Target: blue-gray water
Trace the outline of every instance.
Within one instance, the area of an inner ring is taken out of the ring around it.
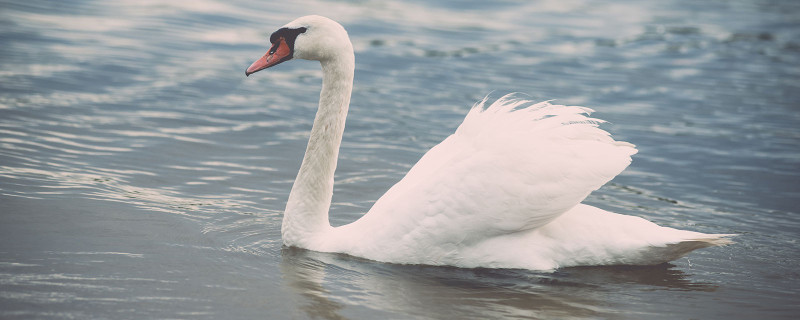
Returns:
[[[794,318],[800,311],[800,27],[800,1],[783,1],[485,1],[428,3],[424,1],[29,1],[0,2],[0,318],[348,319],[507,318],[735,319]],[[295,17],[313,13],[328,15],[347,27],[357,52],[355,87],[340,159],[331,218],[335,226],[355,220],[427,150],[454,130],[473,103],[487,94],[526,93],[537,99],[592,107],[615,136],[640,147],[631,167],[586,201],[604,209],[644,217],[663,225],[704,232],[739,234],[733,246],[701,250],[667,265],[651,267],[568,268],[552,273],[381,264],[343,256],[282,248],[279,231],[282,210],[299,165],[316,107],[321,73],[317,63],[296,61],[244,78],[244,69],[267,50],[267,35]]]

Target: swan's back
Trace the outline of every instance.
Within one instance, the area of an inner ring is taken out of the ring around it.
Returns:
[[[347,228],[352,230],[347,237],[356,242],[346,245],[356,251],[354,255],[372,255],[374,259],[388,261],[415,251],[423,253],[418,259],[425,260],[475,245],[490,238],[539,228],[576,206],[591,192],[599,188],[627,167],[636,149],[629,143],[614,141],[607,132],[597,127],[602,121],[585,116],[592,110],[580,107],[556,105],[546,102],[534,103],[505,96],[486,108],[485,101],[476,104],[456,132],[426,153],[404,178],[379,199],[365,216]]]

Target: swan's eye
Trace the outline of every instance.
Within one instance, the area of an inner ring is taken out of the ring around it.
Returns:
[[[273,42],[273,44],[269,51],[269,54],[274,54],[277,50],[279,46],[282,42],[285,42],[285,39],[282,37],[276,40],[278,41]]]

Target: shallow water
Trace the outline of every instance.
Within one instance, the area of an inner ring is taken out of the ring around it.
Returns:
[[[498,2],[296,1],[284,3],[208,0],[180,2],[138,1],[21,1],[0,3],[0,318],[372,319],[445,318],[545,318],[712,319],[793,318],[800,310],[798,233],[800,229],[800,3],[794,1],[506,1]],[[701,250],[667,265],[651,267],[567,268],[553,273],[380,264],[349,257],[282,248],[279,231],[282,211],[302,156],[318,98],[321,71],[315,62],[291,62],[245,79],[242,71],[266,50],[268,34],[295,17],[318,12],[340,21],[348,30],[356,49],[357,70],[351,110],[344,138],[331,217],[334,226],[354,221],[423,154],[455,129],[472,104],[490,93],[496,98],[508,92],[523,92],[536,99],[591,106],[616,138],[636,144],[640,151],[630,168],[586,201],[601,208],[646,218],[663,225],[704,232],[739,234],[733,246]]]

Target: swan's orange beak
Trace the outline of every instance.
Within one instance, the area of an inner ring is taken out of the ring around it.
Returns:
[[[270,49],[265,55],[250,65],[245,72],[246,76],[256,72],[278,64],[287,60],[291,59],[291,51],[284,38],[280,38]]]

